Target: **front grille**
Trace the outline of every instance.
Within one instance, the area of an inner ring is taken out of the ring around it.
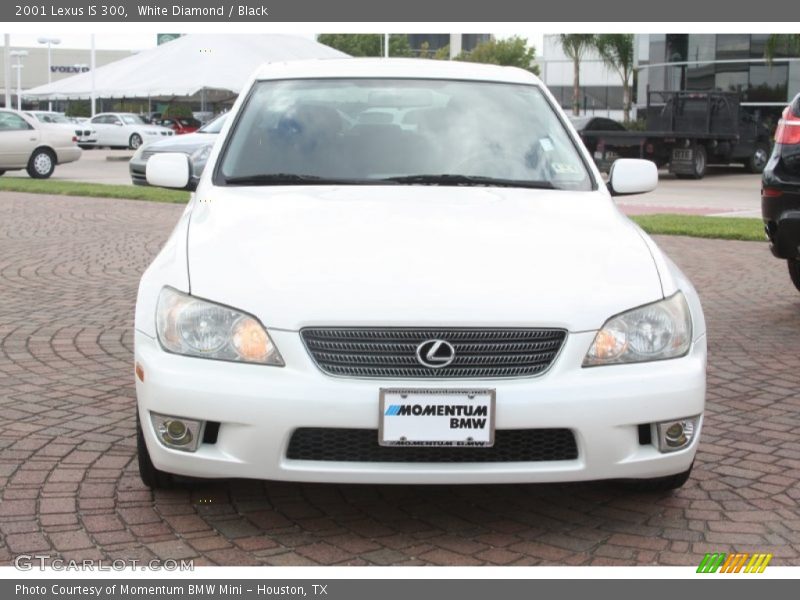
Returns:
[[[325,372],[332,375],[371,378],[498,378],[532,376],[540,373],[547,369],[556,357],[566,337],[566,331],[559,329],[444,329],[421,328],[308,328],[301,331],[303,341],[318,366]],[[447,341],[454,347],[455,358],[450,365],[440,368],[430,368],[419,363],[416,350],[422,342],[434,339]]]
[[[297,460],[326,461],[404,463],[493,463],[577,460],[578,453],[574,435],[569,429],[538,429],[496,430],[494,446],[483,448],[445,447],[387,447],[378,445],[378,430],[368,429],[300,428],[292,435],[287,451],[287,458]]]

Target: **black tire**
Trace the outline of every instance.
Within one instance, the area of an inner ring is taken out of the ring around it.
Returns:
[[[762,144],[758,144],[755,148],[746,165],[747,170],[751,173],[758,174],[762,173],[769,159],[769,148]]]
[[[175,486],[175,480],[172,475],[156,468],[151,461],[144,437],[138,411],[136,416],[137,454],[140,478],[145,485],[152,489],[168,489]]]
[[[687,482],[691,475],[693,464],[688,469],[681,473],[663,477],[647,479],[632,479],[622,480],[618,482],[624,489],[633,492],[651,493],[672,491],[681,487]]]
[[[4,170],[0,170],[0,176],[4,175],[6,171]]]
[[[138,134],[135,133],[130,136],[129,143],[129,149],[136,150],[142,145],[142,137]]]
[[[787,261],[790,277],[795,287],[800,291],[800,260],[796,259],[789,259]]]
[[[37,148],[32,154],[29,160],[26,170],[31,178],[40,179],[45,179],[50,177],[55,170],[56,162],[56,158],[54,154],[51,150],[44,148]]]

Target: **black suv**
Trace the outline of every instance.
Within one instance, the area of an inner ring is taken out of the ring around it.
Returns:
[[[778,258],[787,260],[791,279],[796,287],[800,291],[800,93],[784,111],[775,133],[775,146],[763,173],[762,186],[762,214],[772,253]]]

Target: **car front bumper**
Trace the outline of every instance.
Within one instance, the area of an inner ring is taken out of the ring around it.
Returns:
[[[595,332],[571,333],[551,368],[539,377],[489,380],[390,380],[338,378],[325,375],[314,365],[297,332],[271,330],[270,334],[286,361],[286,367],[251,365],[178,356],[163,351],[157,341],[137,330],[135,337],[135,358],[144,375],[144,381],[136,380],[138,406],[148,451],[156,468],[174,474],[207,478],[233,477],[307,482],[441,484],[557,482],[667,476],[688,470],[697,450],[701,421],[690,446],[676,452],[660,453],[654,436],[652,443],[641,443],[639,425],[702,415],[704,409],[706,350],[705,335],[696,340],[686,357],[653,363],[589,368],[580,367]],[[396,387],[427,389],[490,388],[496,390],[496,429],[563,428],[573,431],[578,449],[577,459],[539,462],[406,463],[293,460],[286,457],[289,440],[297,428],[379,429],[379,389]],[[149,412],[221,423],[216,443],[202,443],[195,453],[166,448],[157,438],[149,417]]]

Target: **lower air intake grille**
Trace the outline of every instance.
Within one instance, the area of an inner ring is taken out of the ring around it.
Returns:
[[[296,460],[401,463],[494,463],[556,461],[573,460],[579,457],[574,435],[569,429],[540,429],[496,430],[494,447],[480,448],[403,447],[386,447],[378,445],[378,431],[370,429],[300,428],[292,435],[287,452],[287,458]]]
[[[328,374],[349,377],[372,378],[499,378],[533,376],[546,370],[556,357],[566,337],[566,331],[559,329],[528,328],[500,329],[372,328],[306,328],[301,331],[302,338],[308,350],[319,367]],[[420,363],[418,352],[421,344],[431,340],[440,340],[452,346],[452,363],[440,368],[432,368]]]

